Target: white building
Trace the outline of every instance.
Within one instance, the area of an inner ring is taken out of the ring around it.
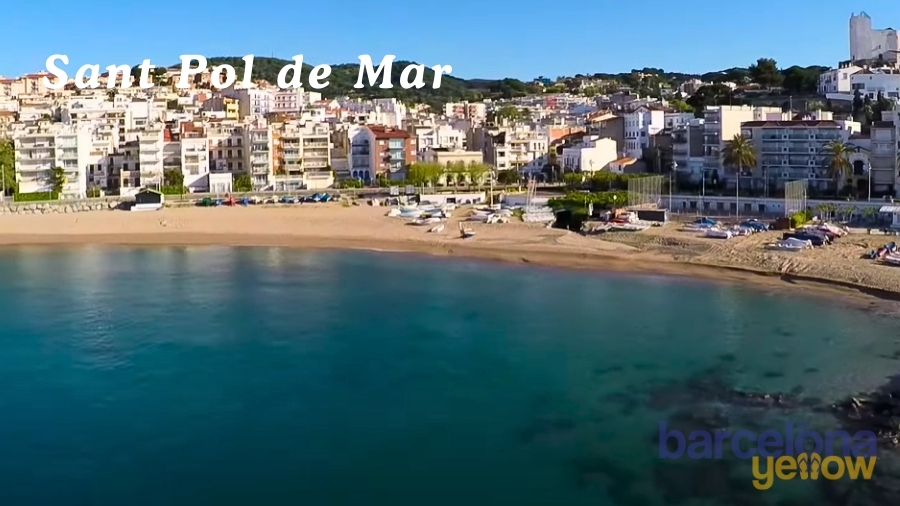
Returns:
[[[455,128],[449,125],[439,124],[437,125],[427,125],[414,127],[420,154],[429,149],[438,148],[444,148],[458,150],[466,149],[466,132]]]
[[[273,163],[273,138],[271,125],[263,120],[259,120],[244,129],[244,139],[243,143],[247,148],[244,152],[246,159],[246,164],[250,169],[249,173],[254,189],[266,188],[271,184],[270,179],[272,175]]]
[[[182,173],[184,177],[184,185],[191,192],[201,192],[209,190],[209,179],[208,140],[204,137],[189,137],[182,134],[181,145],[181,163]]]
[[[52,169],[58,167],[64,169],[65,181],[59,198],[82,198],[86,195],[87,181],[86,170],[91,161],[91,129],[88,125],[76,126],[46,123],[14,132],[14,140],[16,176],[20,193],[49,192],[53,190],[52,179]]]
[[[846,94],[852,93],[851,84],[851,76],[863,69],[855,65],[846,65],[836,69],[832,69],[822,73],[819,77],[818,84],[818,95],[824,95],[837,93]]]
[[[371,158],[371,149],[373,149],[373,138],[370,131],[366,127],[355,125],[351,125],[347,131],[348,141],[350,148],[350,152],[348,156],[348,161],[349,171],[352,178],[368,182],[372,181],[375,177],[375,169],[372,165]]]
[[[612,162],[618,159],[617,144],[615,140],[608,138],[601,138],[597,136],[585,136],[581,143],[573,147],[564,148],[559,159],[560,166],[565,170],[571,170],[579,172],[596,172],[604,169]]]
[[[649,137],[655,135],[665,128],[666,111],[641,106],[632,112],[624,114],[624,120],[625,142],[624,150],[628,157],[641,158],[644,149],[649,146]]]
[[[900,50],[900,42],[897,31],[891,28],[883,29],[873,29],[871,19],[864,11],[857,15],[852,13],[849,23],[850,47],[850,59],[854,61],[875,59],[888,52]]]
[[[851,93],[859,90],[861,95],[875,100],[879,92],[886,98],[896,99],[900,98],[900,71],[894,69],[887,68],[883,69],[866,69],[858,71],[851,76]]]

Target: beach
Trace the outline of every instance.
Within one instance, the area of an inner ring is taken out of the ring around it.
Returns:
[[[200,208],[168,208],[153,212],[110,211],[64,214],[0,215],[0,245],[72,245],[95,244],[137,245],[209,245],[357,249],[465,257],[557,267],[680,276],[729,283],[748,284],[760,288],[778,290],[801,290],[807,294],[833,297],[893,313],[900,297],[900,269],[859,258],[864,253],[891,240],[883,235],[852,234],[827,247],[801,252],[775,252],[764,249],[765,243],[780,239],[780,232],[768,232],[724,241],[700,237],[696,233],[680,232],[675,224],[639,232],[618,232],[591,236],[515,221],[505,224],[466,223],[477,235],[461,240],[456,224],[468,214],[458,209],[441,233],[428,233],[428,227],[412,226],[402,219],[386,217],[387,208],[333,204]]]

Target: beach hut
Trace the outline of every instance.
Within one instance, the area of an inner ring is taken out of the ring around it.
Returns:
[[[130,211],[149,211],[158,210],[162,208],[164,204],[164,194],[155,190],[145,188],[135,194],[135,202]]]
[[[892,218],[892,222],[889,228],[895,230],[900,229],[900,206],[894,205],[887,205],[883,206],[879,209],[879,213],[890,214]]]

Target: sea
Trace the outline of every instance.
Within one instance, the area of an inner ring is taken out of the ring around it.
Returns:
[[[68,248],[10,247],[0,251],[0,504],[38,506],[282,505],[401,506],[482,504],[526,506],[586,506],[852,504],[834,489],[812,481],[779,482],[766,492],[752,488],[750,464],[726,460],[678,461],[659,459],[658,425],[781,428],[786,420],[801,420],[823,431],[839,424],[827,407],[846,396],[877,389],[900,371],[900,336],[896,319],[829,300],[685,279],[614,274],[376,252],[309,251],[273,248],[85,246]],[[790,407],[750,407],[740,400],[748,393],[784,395]]]

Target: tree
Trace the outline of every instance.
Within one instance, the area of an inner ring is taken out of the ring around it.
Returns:
[[[668,101],[669,106],[675,110],[679,112],[693,112],[695,108],[684,101],[677,99],[673,99]]]
[[[435,163],[414,163],[407,168],[407,177],[411,184],[418,186],[424,186],[427,184],[436,185],[444,171],[442,167]]]
[[[783,79],[782,85],[788,92],[799,94],[811,94],[816,93],[818,86],[818,81],[820,73],[813,68],[805,68],[796,65],[782,71]]]
[[[757,84],[764,87],[775,87],[780,85],[783,79],[778,70],[776,60],[768,58],[759,58],[756,63],[750,66],[748,70],[752,81]]]
[[[736,134],[733,139],[726,142],[723,152],[723,161],[725,165],[734,168],[736,172],[736,195],[739,196],[740,178],[745,168],[756,166],[756,153],[749,139],[740,134]]]
[[[14,147],[11,141],[0,140],[0,187],[6,194],[10,193],[14,193],[17,186],[15,171],[15,156]]]
[[[233,188],[232,188],[234,192],[245,192],[252,191],[253,187],[252,181],[249,175],[245,174],[239,174],[234,176],[233,184]]]
[[[823,151],[828,158],[828,167],[829,175],[835,183],[835,194],[838,195],[842,186],[851,167],[849,157],[855,150],[853,147],[840,141],[831,141],[824,146]]]
[[[854,121],[861,122],[862,118],[862,110],[864,105],[864,101],[860,91],[856,88],[853,95],[854,97],[852,103],[852,114]]]
[[[168,169],[164,171],[164,182],[165,186],[178,187],[182,187],[184,184],[184,175],[180,170],[176,169]]]
[[[486,175],[492,171],[491,167],[483,163],[475,162],[471,162],[465,167],[465,172],[468,177],[470,182],[474,184],[482,184]]]
[[[523,118],[522,111],[525,109],[521,110],[513,105],[505,105],[494,112],[494,118],[496,122],[502,119],[506,119],[512,122],[518,121]]]
[[[457,190],[459,185],[459,184],[465,181],[467,170],[466,164],[463,162],[452,162],[448,164],[445,172],[448,184],[452,183]]]
[[[515,170],[507,169],[507,170],[498,171],[497,178],[498,183],[505,185],[509,185],[518,184],[520,180],[519,172]]]
[[[51,187],[51,191],[56,195],[59,195],[62,191],[67,181],[64,169],[60,167],[53,167],[50,172],[48,178],[48,182]]]
[[[700,87],[693,95],[686,100],[687,104],[694,108],[695,114],[700,114],[706,106],[717,105],[740,105],[740,101],[735,98],[733,90],[728,86],[721,84],[714,84]]]

